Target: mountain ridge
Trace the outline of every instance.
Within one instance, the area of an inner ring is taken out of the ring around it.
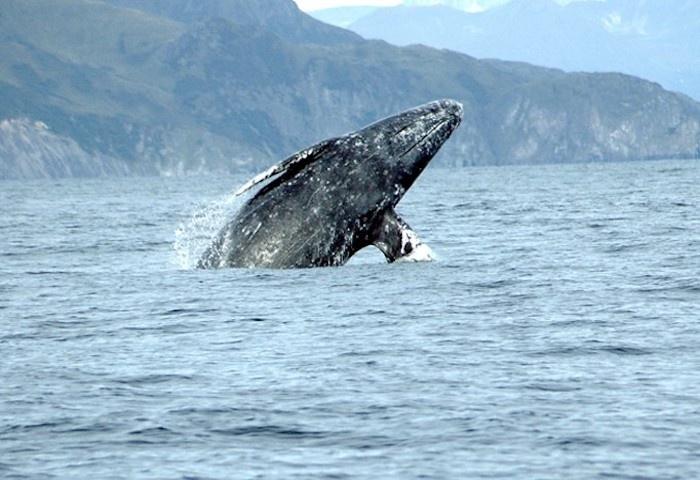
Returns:
[[[700,62],[696,53],[700,48],[700,37],[696,33],[700,27],[700,4],[684,0],[660,1],[619,0],[576,2],[562,5],[552,0],[514,0],[508,4],[475,14],[442,5],[417,7],[403,6],[376,9],[344,26],[368,38],[382,39],[400,46],[419,43],[438,48],[446,48],[482,58],[494,58],[524,62],[572,71],[617,71],[657,81],[672,90],[700,99]],[[330,21],[334,18],[320,11],[313,13]]]

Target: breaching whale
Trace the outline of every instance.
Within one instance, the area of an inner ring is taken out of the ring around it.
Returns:
[[[397,204],[461,121],[463,110],[461,103],[451,100],[441,100],[426,104],[379,121],[353,133],[323,141],[297,153],[247,182],[236,193],[241,194],[262,182],[272,179],[255,194],[221,230],[199,260],[198,268],[219,268],[226,267],[299,268],[343,265],[359,250],[370,245],[378,247],[389,262],[409,257],[421,243],[418,237],[394,210]]]

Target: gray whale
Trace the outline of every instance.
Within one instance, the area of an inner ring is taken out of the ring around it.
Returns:
[[[247,201],[232,220],[224,226],[197,263],[199,268],[243,267],[288,268],[342,266],[360,249],[372,244],[381,250],[389,262],[410,256],[420,244],[418,237],[393,209],[462,120],[463,109],[461,104],[452,100],[441,100],[426,104],[379,121],[353,133],[323,141],[295,154],[249,181],[236,193],[240,194],[260,183],[272,179]]]

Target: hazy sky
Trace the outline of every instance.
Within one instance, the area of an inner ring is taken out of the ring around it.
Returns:
[[[402,0],[295,0],[301,9],[307,11],[325,8],[330,8],[338,6],[363,5],[367,5],[390,6],[400,4]]]

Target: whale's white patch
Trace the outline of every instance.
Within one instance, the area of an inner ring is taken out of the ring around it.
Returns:
[[[406,262],[429,262],[434,260],[435,256],[433,251],[427,244],[423,243],[414,231],[408,228],[403,228],[401,232],[402,238],[402,243],[401,248],[402,256],[397,259],[397,261]]]
[[[408,254],[397,259],[396,262],[431,262],[435,260],[435,255],[431,248],[426,244],[422,243],[417,246]]]

